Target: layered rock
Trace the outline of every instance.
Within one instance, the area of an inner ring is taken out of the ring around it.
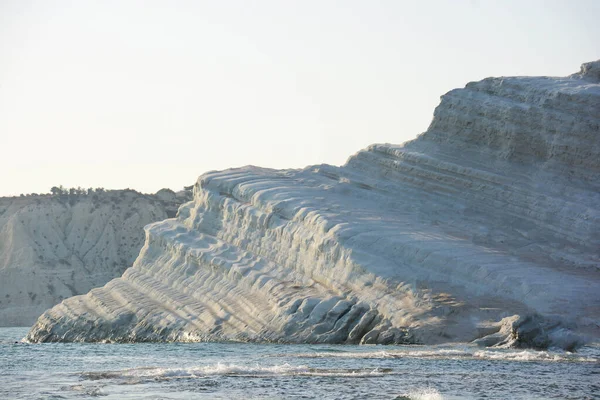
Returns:
[[[247,167],[201,175],[194,189],[194,201],[181,206],[177,217],[147,226],[145,244],[132,268],[105,286],[67,300],[45,313],[28,334],[29,341],[172,341],[227,340],[326,343],[429,343],[475,341],[481,345],[550,346],[575,347],[583,338],[600,336],[600,81],[597,73],[600,62],[584,64],[580,73],[566,78],[528,77],[485,79],[444,95],[427,132],[405,145],[374,145],[354,155],[341,167],[318,165],[299,170],[275,170]]]
[[[176,193],[165,189],[154,195],[146,195],[130,190],[114,191],[101,191],[88,195],[50,195],[4,198],[0,198],[0,326],[31,326],[44,311],[66,298],[79,294],[87,293],[90,289],[103,285],[112,279],[120,276],[134,261],[144,242],[143,226],[175,215],[180,204],[191,199],[191,192]]]

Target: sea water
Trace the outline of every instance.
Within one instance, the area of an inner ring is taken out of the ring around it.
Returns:
[[[0,328],[0,399],[81,399],[90,398],[117,399],[585,399],[600,398],[600,347],[587,347],[578,352],[484,349],[466,345],[436,346],[369,346],[293,345],[230,343],[59,344],[27,344],[19,341],[27,334],[27,328]]]

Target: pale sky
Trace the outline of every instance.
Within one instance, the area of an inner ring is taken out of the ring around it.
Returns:
[[[296,168],[318,163],[343,164],[350,155],[372,143],[402,143],[425,131],[442,93],[488,76],[537,75],[562,76],[577,72],[581,63],[600,58],[600,1],[474,1],[305,1],[166,1],[54,1],[0,0],[0,196],[46,192],[54,185],[135,189],[147,193],[166,187],[178,190],[207,171],[251,164],[276,168]]]

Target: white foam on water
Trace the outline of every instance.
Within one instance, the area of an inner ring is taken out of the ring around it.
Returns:
[[[482,351],[477,351],[472,355],[477,358],[492,360],[523,361],[538,361],[561,362],[599,362],[597,358],[581,356],[574,353],[556,353],[545,351],[526,350],[518,351],[506,351],[480,350]]]
[[[88,386],[77,384],[78,385],[73,385],[62,387],[61,386],[61,390],[68,392],[77,392],[81,394],[86,396],[93,397],[106,396],[107,394],[103,392],[101,387],[97,386]]]
[[[372,352],[325,352],[305,353],[293,354],[294,357],[303,358],[349,358],[372,359],[399,358],[411,357],[418,358],[453,358],[472,357],[472,353],[456,349],[437,349],[435,350],[411,350],[393,351],[395,350]]]
[[[421,350],[395,350],[372,352],[326,352],[304,353],[294,354],[293,356],[299,358],[346,358],[369,359],[412,358],[453,359],[481,359],[494,360],[527,361],[570,362],[599,362],[600,359],[594,356],[582,355],[575,353],[528,350],[517,350],[495,349],[484,350],[468,349],[445,349]]]
[[[289,354],[279,354],[276,356],[292,356],[298,358],[350,358],[373,359],[394,358],[394,356],[391,352],[385,351],[380,351],[378,352],[328,352],[300,353],[288,355]]]
[[[399,398],[414,400],[443,400],[443,396],[441,394],[437,389],[433,388],[420,388],[411,391]]]
[[[287,364],[269,366],[228,364],[220,363],[213,365],[184,368],[171,368],[145,367],[116,371],[85,372],[80,375],[84,378],[91,380],[116,379],[139,382],[147,380],[165,380],[181,378],[198,378],[214,376],[235,376],[254,377],[277,376],[319,376],[342,377],[365,377],[380,376],[391,373],[391,369],[326,369],[310,368],[304,365],[296,366]]]

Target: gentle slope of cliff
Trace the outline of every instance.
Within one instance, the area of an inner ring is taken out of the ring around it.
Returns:
[[[45,310],[66,298],[87,292],[121,275],[134,261],[144,242],[143,226],[175,215],[178,207],[184,202],[191,199],[191,194],[182,191],[178,197],[174,192],[163,190],[154,195],[146,195],[130,190],[100,192],[89,195],[34,196],[7,198],[0,198],[0,326],[30,326]]]
[[[600,95],[599,62],[585,64],[579,74],[563,78],[489,78],[444,95],[428,131],[406,145],[374,145],[352,156],[344,167],[324,165],[281,171],[248,167],[201,175],[195,187],[194,200],[181,207],[177,217],[147,226],[145,244],[133,267],[104,287],[67,300],[45,313],[28,334],[28,341],[83,341],[242,340],[288,342],[371,343],[436,343],[452,341],[475,341],[483,345],[561,346],[570,349],[586,338],[600,337]]]

